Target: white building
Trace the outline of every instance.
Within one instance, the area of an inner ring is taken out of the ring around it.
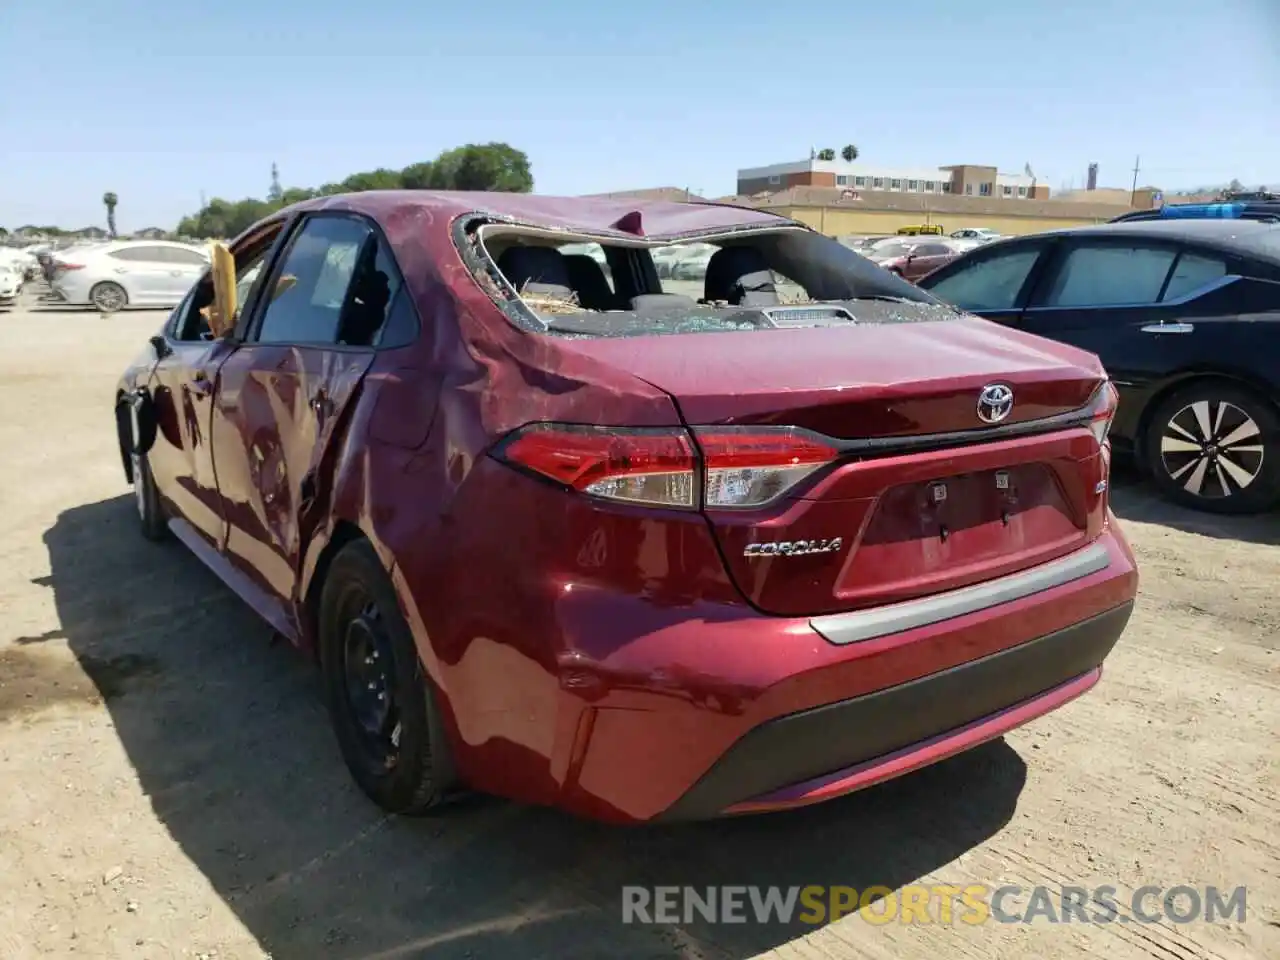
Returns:
[[[999,173],[995,167],[965,164],[936,167],[895,167],[856,160],[851,163],[841,159],[829,160],[810,159],[759,167],[739,169],[737,175],[737,194],[748,196],[763,192],[775,192],[796,186],[842,187],[851,190],[935,194],[949,193],[1009,199],[1048,198],[1048,188],[1038,184],[1029,173]]]

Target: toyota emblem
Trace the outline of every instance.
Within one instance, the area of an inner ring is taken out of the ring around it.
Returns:
[[[982,422],[989,424],[995,424],[1004,420],[1010,415],[1013,405],[1013,390],[1006,384],[989,384],[982,389],[979,396],[977,406],[977,415]]]

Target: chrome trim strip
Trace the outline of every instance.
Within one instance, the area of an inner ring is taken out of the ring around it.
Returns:
[[[1103,544],[1095,543],[1057,560],[995,580],[920,599],[908,601],[868,610],[810,618],[810,626],[829,642],[839,645],[865,641],[924,626],[1017,600],[1077,580],[1106,568],[1110,562],[1109,552]]]

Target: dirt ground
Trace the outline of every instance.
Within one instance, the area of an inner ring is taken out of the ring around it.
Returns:
[[[991,745],[896,782],[806,811],[693,826],[622,830],[483,799],[419,822],[384,818],[353,788],[330,736],[313,671],[181,548],[142,540],[115,450],[109,406],[114,379],[162,320],[157,313],[102,317],[41,307],[30,294],[24,307],[0,314],[0,495],[5,523],[0,536],[0,957],[400,958],[811,958],[1201,958],[1280,957],[1280,593],[1280,518],[1223,521],[1166,507],[1135,479],[1119,483],[1113,499],[1143,565],[1141,603],[1099,686],[1083,699]],[[895,888],[912,883],[1114,884],[1124,894],[1146,884],[1248,887],[1245,923],[875,926],[854,915],[820,928],[775,924],[624,926],[620,921],[623,884],[882,884]]]

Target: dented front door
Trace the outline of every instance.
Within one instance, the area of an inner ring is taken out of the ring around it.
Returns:
[[[375,355],[371,345],[352,342],[353,305],[347,296],[361,252],[371,238],[370,228],[361,219],[317,215],[295,230],[264,288],[278,292],[257,307],[238,350],[224,362],[219,373],[212,432],[215,468],[227,533],[222,549],[230,563],[252,581],[278,609],[269,612],[292,622],[300,559],[317,512],[312,508],[329,496],[326,453],[341,436],[345,416]]]
[[[227,533],[224,551],[230,561],[288,610],[296,592],[296,577],[306,532],[301,522],[315,497],[327,495],[321,462],[372,358],[372,352],[267,344],[244,345],[221,367],[214,432],[214,454]]]

